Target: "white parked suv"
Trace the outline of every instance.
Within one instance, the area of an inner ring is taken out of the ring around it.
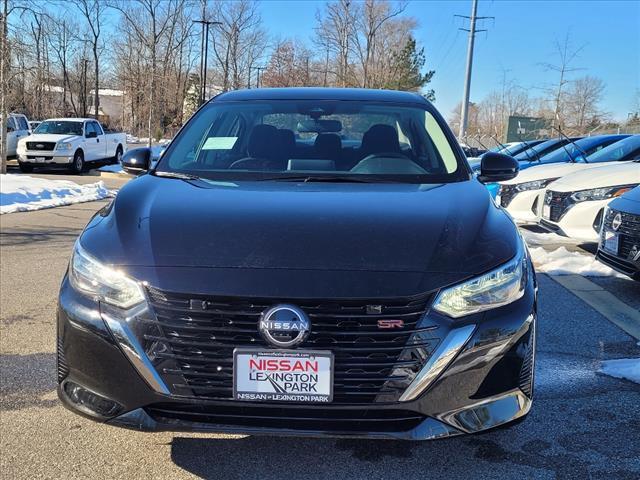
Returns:
[[[601,149],[581,160],[570,163],[559,163],[538,165],[521,171],[516,179],[501,183],[496,201],[507,210],[517,223],[522,224],[538,223],[542,212],[542,205],[544,197],[544,189],[551,183],[560,178],[573,173],[603,166],[607,162],[622,162],[640,158],[640,135],[635,135],[623,139]]]
[[[24,172],[31,172],[35,166],[64,166],[68,168],[74,173],[81,173],[86,163],[104,161],[119,162],[126,149],[126,135],[122,133],[116,133],[106,132],[97,120],[86,118],[60,118],[45,120],[37,127],[32,135],[18,142],[17,152],[20,169]]]
[[[7,117],[7,135],[6,139],[7,153],[7,157],[11,159],[15,158],[17,153],[17,144],[20,139],[26,137],[30,134],[30,130],[29,123],[26,116],[21,114],[12,114]]]
[[[631,161],[615,164],[610,164],[570,174],[548,185],[545,191],[540,225],[549,230],[584,242],[598,242],[599,234],[605,207],[613,198],[617,198],[640,184],[640,159]]]

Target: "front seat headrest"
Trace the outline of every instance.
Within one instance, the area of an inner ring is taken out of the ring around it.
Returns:
[[[278,131],[274,126],[261,124],[254,126],[250,134],[247,147],[247,151],[250,157],[255,158],[260,158],[271,159],[275,156],[276,144],[278,137]]]
[[[334,159],[334,160],[340,156],[342,148],[341,139],[337,134],[318,134],[314,142],[314,147],[318,157],[325,159]]]
[[[361,153],[365,156],[377,153],[390,152],[400,152],[400,146],[397,132],[395,128],[389,125],[381,124],[376,124],[368,129],[363,136],[361,146]]]

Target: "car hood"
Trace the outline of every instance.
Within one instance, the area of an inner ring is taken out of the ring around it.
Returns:
[[[519,173],[517,177],[509,181],[501,182],[503,184],[512,185],[532,181],[554,178],[558,178],[577,172],[603,166],[603,164],[593,163],[554,163],[556,164],[541,165],[537,165],[526,169]]]
[[[232,294],[245,290],[271,295],[278,294],[277,283],[289,284],[288,293],[295,291],[335,296],[337,290],[348,296],[389,296],[415,294],[441,287],[489,270],[511,258],[518,247],[519,237],[509,217],[492,202],[485,187],[475,180],[440,185],[265,182],[219,183],[199,180],[189,181],[145,175],[126,184],[110,206],[90,222],[80,239],[84,249],[104,263],[117,265],[137,278],[167,289],[182,289],[187,283],[192,291],[212,288]]]
[[[546,188],[549,190],[563,192],[574,191],[604,187],[621,185],[640,184],[640,162],[622,162],[614,165],[610,164],[603,165],[596,167],[582,170],[578,172],[567,175],[552,183]]]
[[[58,142],[71,141],[75,140],[80,137],[75,135],[61,134],[32,134],[22,140],[32,142]]]

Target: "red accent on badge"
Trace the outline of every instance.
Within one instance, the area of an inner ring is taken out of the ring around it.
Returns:
[[[402,320],[388,319],[381,319],[383,320],[378,320],[377,324],[379,329],[384,329],[403,328],[404,326],[404,321]]]

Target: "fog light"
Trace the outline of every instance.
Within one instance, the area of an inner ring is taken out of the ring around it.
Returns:
[[[123,409],[118,403],[96,394],[88,390],[73,382],[69,381],[64,384],[64,391],[68,399],[78,407],[83,410],[105,417],[113,417]]]

